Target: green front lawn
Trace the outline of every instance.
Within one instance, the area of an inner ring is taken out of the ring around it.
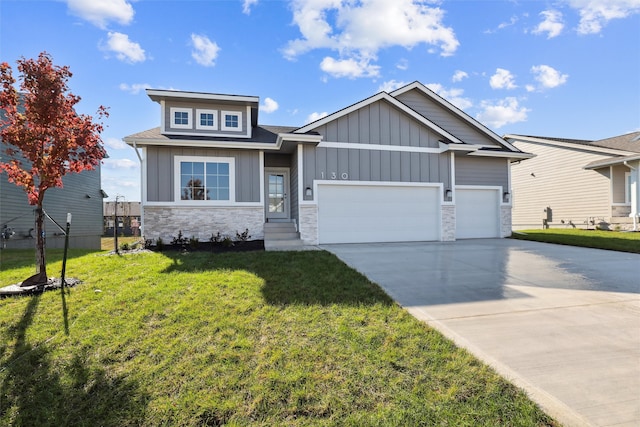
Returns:
[[[375,285],[327,252],[207,254],[146,253],[118,256],[72,251],[66,274],[85,281],[65,295],[55,290],[36,297],[0,299],[0,425],[31,426],[82,425],[86,426],[317,425],[363,426],[466,425],[542,426],[557,425],[521,392],[486,366],[401,309]],[[15,283],[33,273],[33,251],[6,251],[1,251],[0,285]],[[49,275],[60,274],[60,251],[49,251]]]
[[[577,229],[547,229],[543,230],[526,230],[513,233],[512,238],[518,239],[585,247],[611,250],[636,253],[640,253],[640,232],[625,232]]]

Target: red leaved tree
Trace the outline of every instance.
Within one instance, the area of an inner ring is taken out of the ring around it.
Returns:
[[[0,164],[0,173],[7,173],[9,181],[24,189],[29,204],[36,206],[36,246],[37,274],[23,282],[23,286],[47,283],[45,252],[44,220],[43,203],[46,189],[63,186],[62,177],[69,173],[79,173],[86,170],[93,170],[106,155],[100,136],[104,124],[94,122],[91,116],[76,113],[74,107],[81,99],[69,92],[67,81],[72,75],[68,66],[55,66],[49,53],[43,52],[35,59],[22,59],[16,60],[21,82],[18,89],[10,67],[6,62],[0,63],[0,108],[4,110],[0,115],[0,136],[6,157]],[[97,112],[98,118],[108,117],[107,109],[101,105]]]

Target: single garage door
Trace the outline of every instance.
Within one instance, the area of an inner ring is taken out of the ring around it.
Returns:
[[[434,187],[414,186],[331,185],[322,183],[318,188],[318,226],[319,240],[320,244],[335,243],[398,242],[402,241],[434,241],[440,239],[440,204],[439,189]]]
[[[456,189],[456,239],[473,238],[491,238],[500,237],[500,233],[499,198],[500,194],[498,190],[490,189]]]

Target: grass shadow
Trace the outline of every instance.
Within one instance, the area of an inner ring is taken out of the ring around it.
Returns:
[[[0,368],[0,423],[18,426],[50,425],[81,426],[112,426],[140,424],[144,419],[147,397],[139,389],[135,381],[106,371],[97,363],[93,363],[90,356],[80,349],[71,352],[71,357],[61,360],[55,358],[56,346],[47,341],[34,345],[29,342],[27,331],[34,320],[41,297],[33,295],[29,300],[21,317],[15,324],[6,329],[3,337],[5,343],[13,342],[12,353],[3,360],[7,361]]]
[[[162,254],[171,259],[173,263],[163,272],[170,273],[177,271],[188,272],[197,272],[217,270],[245,271],[255,275],[263,280],[262,293],[267,303],[274,305],[302,304],[307,305],[366,305],[379,304],[390,305],[394,302],[381,288],[356,271],[347,266],[334,255],[325,251],[273,252],[252,252],[215,254],[196,252],[183,254],[176,252],[166,252]]]

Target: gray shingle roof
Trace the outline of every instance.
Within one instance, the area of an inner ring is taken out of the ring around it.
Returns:
[[[553,141],[577,144],[596,147],[622,150],[636,153],[640,153],[640,131],[634,132],[609,138],[598,140],[584,140],[553,137],[526,135],[519,135],[523,137],[542,139],[552,141]]]
[[[167,140],[165,141],[177,140],[186,141],[184,140],[199,141],[238,141],[239,139],[233,136],[227,137],[196,136],[174,135],[165,135],[161,133],[161,127],[157,127],[130,135],[125,138],[129,139],[140,140],[146,139],[155,140]],[[277,126],[269,126],[266,125],[253,128],[252,138],[242,138],[242,142],[272,143],[276,142],[279,133],[289,133],[298,128],[295,127]]]

